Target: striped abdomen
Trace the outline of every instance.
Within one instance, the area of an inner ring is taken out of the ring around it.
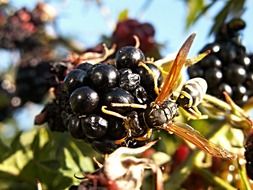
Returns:
[[[201,103],[205,94],[206,94],[207,89],[207,85],[206,81],[202,78],[194,78],[189,80],[188,80],[183,86],[179,96],[177,100],[177,104],[182,107],[186,107],[188,108],[196,106]]]

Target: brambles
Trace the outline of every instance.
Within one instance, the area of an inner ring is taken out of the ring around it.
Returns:
[[[246,25],[243,20],[239,19],[234,19],[229,22],[225,24],[223,24],[219,31],[216,35],[215,41],[207,45],[199,52],[203,52],[209,48],[212,52],[197,64],[194,65],[187,70],[191,78],[198,76],[205,78],[208,83],[209,88],[207,92],[218,97],[223,98],[223,91],[226,91],[238,105],[244,105],[253,94],[253,88],[251,76],[250,68],[252,68],[253,63],[250,58],[246,51],[246,47],[244,47],[240,40],[240,31],[245,28]]]

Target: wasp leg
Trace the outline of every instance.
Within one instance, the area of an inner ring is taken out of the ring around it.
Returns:
[[[120,118],[124,120],[128,118],[118,113],[107,109],[107,106],[102,106],[101,111],[106,114],[114,116]]]
[[[192,58],[186,60],[186,65],[187,67],[193,65],[198,62],[200,61],[208,55],[211,51],[209,50],[206,51]]]
[[[133,108],[146,109],[147,107],[147,106],[145,103],[144,105],[140,104],[130,103],[111,103],[111,106],[114,107],[129,107]]]
[[[139,141],[144,141],[150,139],[151,136],[153,131],[151,130],[153,129],[147,129],[147,133],[140,137],[136,137],[135,139]]]
[[[202,114],[195,105],[194,107],[187,108],[183,108],[184,112],[185,114],[186,112],[187,118],[188,120],[193,119],[193,120],[202,119],[206,119],[209,117],[206,115],[202,115]]]
[[[148,72],[148,73],[152,75],[154,79],[154,91],[157,93],[155,94],[159,94],[158,81],[158,76],[155,75],[152,71],[146,64],[142,63],[141,63],[138,65],[144,67],[144,70],[145,68]]]
[[[124,143],[128,137],[128,135],[122,138],[123,139],[116,140],[113,142],[117,145],[120,145]]]

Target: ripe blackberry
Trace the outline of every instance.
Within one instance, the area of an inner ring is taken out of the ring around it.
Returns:
[[[131,73],[133,72],[129,69],[122,69],[124,70],[120,70],[120,74],[119,87],[120,87],[128,91],[130,91],[135,90],[140,83],[140,75],[135,73]]]
[[[108,127],[108,121],[102,117],[98,115],[92,114],[84,118],[81,118],[82,128],[86,136],[87,137],[91,139],[98,139],[102,137],[106,134]]]
[[[90,71],[89,74],[89,78],[91,82],[96,89],[105,89],[115,87],[117,84],[119,76],[119,72],[118,71],[114,66],[107,64],[97,64],[99,65],[95,65]]]
[[[227,23],[222,25],[215,37],[216,37],[214,42],[206,45],[200,52],[205,52],[208,48],[212,52],[197,64],[188,69],[188,73],[190,78],[199,77],[203,77],[207,82],[209,87],[207,92],[210,94],[218,97],[223,99],[223,91],[226,91],[233,99],[240,106],[244,105],[252,94],[253,91],[251,85],[251,72],[246,72],[251,68],[253,63],[251,60],[249,55],[247,55],[246,49],[240,41],[238,41],[240,34],[239,32],[246,26],[243,20],[236,18]]]
[[[109,118],[107,119],[108,123],[108,127],[106,136],[110,139],[115,140],[121,139],[125,137],[127,132],[126,129],[123,125],[123,121],[121,119],[115,118],[111,119],[113,118]]]
[[[21,98],[22,102],[23,103],[27,103],[25,102],[30,101],[36,103],[41,103],[43,99],[47,93],[50,87],[55,85],[56,83],[54,75],[51,72],[51,67],[50,62],[46,61],[38,62],[35,65],[31,64],[32,60],[31,61],[31,62],[25,65],[19,65],[18,69],[17,69],[15,82],[16,86],[16,95]]]
[[[148,95],[149,99],[154,99],[156,96],[155,87],[155,83],[157,84],[157,88],[158,86],[159,88],[162,83],[163,79],[162,74],[160,70],[156,65],[149,63],[146,64],[146,65],[148,68],[148,70],[145,68],[141,66],[137,68],[137,73],[140,75],[141,79],[141,87],[142,85],[145,89]]]
[[[88,77],[87,72],[79,69],[75,69],[71,71],[66,75],[66,77],[64,79],[64,88],[67,92],[71,93],[72,92],[77,88],[82,86],[86,81]]]
[[[56,131],[63,132],[67,130],[68,130],[69,119],[70,119],[73,113],[72,112],[68,101],[69,99],[68,94],[63,90],[63,86],[59,85],[55,90],[55,94],[56,98],[51,102],[47,104],[41,112],[41,113],[36,116],[35,119],[35,124],[40,125],[47,122],[48,126],[52,131]]]
[[[93,66],[93,65],[87,62],[83,63],[81,63],[77,65],[76,69],[80,69],[85,71],[88,72]]]
[[[99,97],[96,91],[87,86],[83,86],[83,87],[78,88],[75,90],[73,92],[70,96],[70,98],[69,100],[71,108],[74,113],[84,114],[88,113],[92,113],[92,111],[96,109],[97,106],[99,101]]]
[[[146,91],[145,88],[139,85],[132,93],[137,102],[141,104],[148,103],[147,100],[148,102],[148,96]],[[150,101],[152,101],[151,99]]]
[[[140,63],[145,61],[145,57],[142,51],[139,49],[132,46],[125,46],[127,47],[123,47],[117,51],[116,56],[115,56],[117,68],[126,68],[135,69],[138,65]]]
[[[48,104],[42,112],[37,118],[37,124],[47,122],[51,130],[56,131],[68,131],[72,137],[83,140],[91,145],[96,150],[102,153],[110,153],[119,146],[138,147],[143,145],[150,141],[150,134],[147,134],[148,130],[144,120],[141,115],[143,112],[143,107],[135,104],[148,104],[155,100],[154,92],[155,82],[159,88],[162,82],[162,74],[158,67],[150,63],[146,63],[146,66],[143,66],[145,58],[141,50],[133,47],[126,47],[117,52],[118,57],[115,59],[116,63],[115,65],[107,63],[98,63],[94,65],[85,62],[71,67],[67,62],[63,62],[57,65],[53,65],[54,74],[57,74],[59,83],[55,88],[55,98],[53,102]],[[124,105],[118,107],[111,104],[114,103],[120,103]],[[68,72],[63,81],[61,76]],[[124,62],[126,57],[129,62]],[[130,122],[133,127],[129,128]],[[129,137],[129,131],[131,134]],[[125,107],[123,106],[129,104]]]
[[[82,127],[81,120],[77,115],[73,115],[69,117],[67,127],[68,127],[68,131],[69,131],[72,137],[79,139],[84,139],[86,137]]]
[[[103,139],[98,139],[100,140],[96,140],[92,142],[92,147],[97,151],[103,154],[109,154],[111,153],[119,147],[118,144],[117,146],[113,140]]]
[[[124,113],[130,110],[127,108],[113,107],[112,108],[111,103],[125,103],[129,104],[134,103],[134,97],[127,91],[121,88],[117,87],[112,89],[104,95],[103,99],[103,103],[109,107],[110,109],[120,113]]]

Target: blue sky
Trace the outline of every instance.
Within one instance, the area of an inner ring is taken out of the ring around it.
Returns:
[[[150,22],[156,27],[156,37],[157,41],[163,43],[165,42],[167,46],[163,51],[163,55],[176,51],[190,33],[194,32],[198,33],[196,39],[191,51],[191,54],[196,54],[206,42],[211,42],[213,38],[208,38],[208,32],[212,23],[213,15],[222,8],[222,1],[213,8],[209,14],[200,19],[190,30],[186,31],[184,25],[187,12],[187,9],[183,0],[153,0],[145,12],[141,14],[141,8],[146,0],[123,0],[119,1],[113,0],[101,0],[109,11],[106,17],[94,2],[93,0],[52,0],[47,2],[49,2],[57,9],[58,15],[58,27],[62,34],[69,36],[79,41],[86,46],[91,46],[99,42],[99,37],[103,34],[111,34],[113,29],[112,25],[117,21],[118,14],[125,9],[129,9],[129,16],[144,21]],[[253,37],[252,39],[253,25],[252,19],[253,11],[253,1],[248,0],[246,5],[247,9],[242,17],[247,21],[247,27],[243,33],[244,44],[248,47],[249,50],[253,51]],[[37,1],[38,0],[11,0],[16,7],[20,7],[25,5],[32,8]]]
[[[122,10],[127,9],[129,10],[129,16],[144,22],[149,22],[153,24],[156,30],[156,38],[158,42],[165,43],[166,45],[162,52],[164,56],[170,53],[176,52],[190,33],[196,32],[197,36],[191,50],[190,54],[191,56],[196,55],[199,50],[207,43],[212,41],[212,37],[208,37],[208,33],[211,25],[213,16],[222,6],[222,1],[207,14],[199,20],[196,24],[187,31],[185,29],[185,21],[187,10],[183,0],[153,0],[151,4],[145,12],[140,11],[145,1],[143,0],[123,0],[119,1],[113,0],[102,0],[109,12],[105,16],[95,3],[91,0],[50,0],[52,1],[47,1],[55,7],[58,13],[58,29],[62,35],[64,35],[76,40],[88,47],[92,46],[101,41],[99,38],[102,34],[106,34],[110,35],[113,30],[113,26],[116,22],[119,14]],[[248,0],[246,5],[247,9],[243,16],[243,17],[247,22],[247,26],[243,33],[243,43],[249,51],[253,52],[253,23],[252,19],[253,11],[253,0]],[[33,120],[28,120],[23,118],[33,118],[34,115],[40,111],[41,107],[39,106],[34,106],[29,109],[25,109],[16,116],[16,118],[19,123],[21,129],[29,128],[32,126]],[[18,8],[24,6],[31,8],[33,8],[37,0],[12,0],[11,3]],[[2,63],[0,69],[7,65]]]

